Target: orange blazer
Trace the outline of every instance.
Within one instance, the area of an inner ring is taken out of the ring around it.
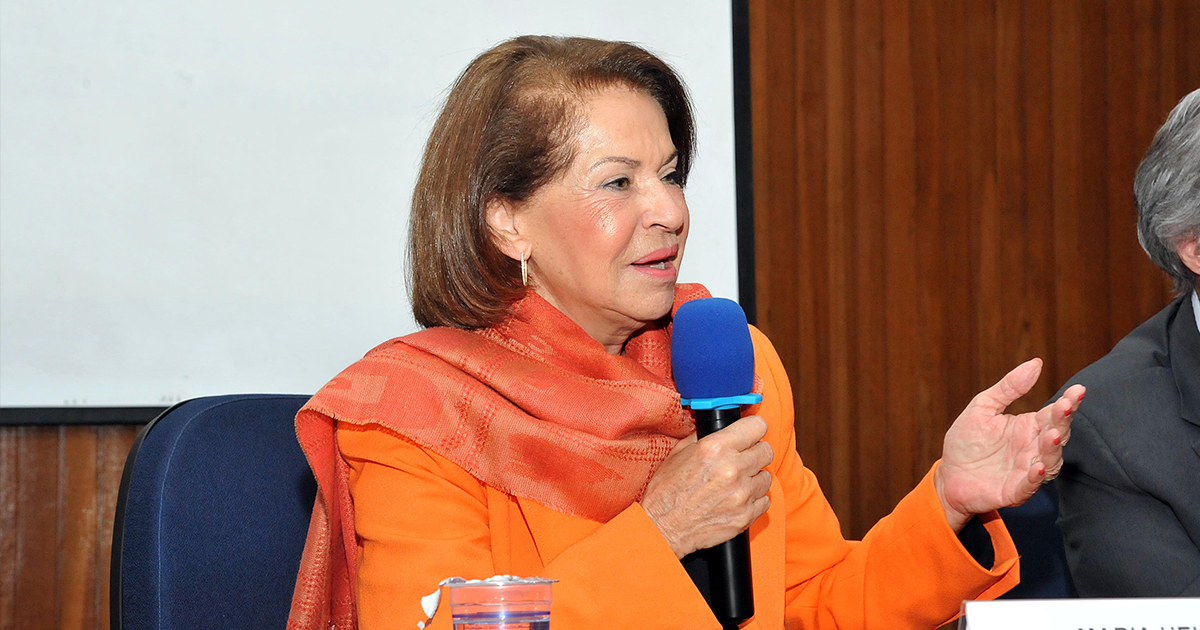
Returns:
[[[554,630],[593,630],[601,627],[719,629],[720,625],[676,557],[642,507],[635,502],[606,524],[568,515],[484,485],[454,463],[381,427],[338,423],[339,448],[351,468],[350,483],[359,549],[357,599],[360,630],[413,630],[425,616],[419,601],[447,577],[485,578],[496,574],[554,577],[552,620]],[[765,417],[771,428],[765,438],[774,448],[770,509],[750,527],[755,614],[743,629],[862,629],[934,628],[956,617],[963,599],[991,599],[1018,583],[1018,558],[1011,538],[995,513],[982,517],[996,552],[992,569],[977,565],[947,524],[930,474],[860,541],[846,541],[813,473],[804,467],[795,449],[791,387],[773,346],[753,328],[757,375],[764,380],[764,401],[748,411]],[[451,628],[449,606],[442,602],[429,628]]]

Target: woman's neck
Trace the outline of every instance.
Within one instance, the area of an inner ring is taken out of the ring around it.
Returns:
[[[573,308],[560,303],[551,295],[534,287],[534,289],[540,296],[583,329],[585,333],[604,347],[609,354],[616,355],[623,355],[625,346],[629,339],[638,332],[646,327],[645,323],[633,320],[621,321],[615,321],[594,310],[585,307]]]

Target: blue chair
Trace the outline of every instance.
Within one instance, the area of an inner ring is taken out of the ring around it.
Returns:
[[[198,628],[244,629],[285,628],[317,486],[296,439],[293,418],[309,396],[295,395],[233,395],[193,399],[173,406],[141,430],[126,461],[117,503],[111,566],[111,627],[115,630],[190,630]]]

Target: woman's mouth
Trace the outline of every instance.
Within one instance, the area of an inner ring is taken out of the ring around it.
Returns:
[[[646,266],[651,266],[658,265],[657,268],[662,269],[662,266],[670,262],[678,255],[679,248],[678,244],[673,246],[657,249],[634,261],[633,265]]]
[[[640,271],[657,279],[664,279],[673,280],[677,272],[674,260],[678,256],[679,249],[678,244],[670,247],[656,250],[646,255],[634,262],[633,266]]]

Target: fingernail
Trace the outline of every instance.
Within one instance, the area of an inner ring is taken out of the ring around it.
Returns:
[[[1056,445],[1056,446],[1061,444],[1061,436],[1056,436],[1053,441],[1054,445]]]
[[[1079,399],[1079,401],[1082,401],[1086,394],[1086,389],[1084,392],[1080,394]]]
[[[1039,469],[1038,476],[1044,476],[1046,471],[1045,467],[1040,465]]]

